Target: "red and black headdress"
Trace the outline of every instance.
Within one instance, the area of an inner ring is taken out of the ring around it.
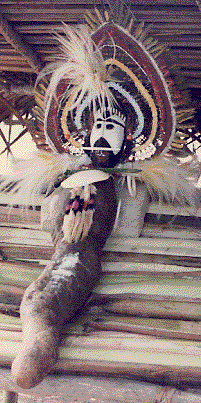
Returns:
[[[124,151],[123,156],[132,160],[142,160],[166,153],[170,146],[175,135],[176,127],[176,115],[169,87],[166,81],[167,69],[164,64],[160,69],[155,59],[164,50],[163,46],[156,44],[152,38],[144,38],[142,26],[138,27],[133,34],[129,33],[133,21],[131,17],[127,20],[127,29],[110,21],[108,13],[104,13],[106,22],[96,9],[95,14],[88,13],[86,21],[95,28],[91,33],[84,25],[72,30],[63,23],[63,34],[56,34],[60,45],[61,53],[57,61],[49,66],[40,74],[38,82],[45,75],[51,75],[45,98],[45,132],[48,143],[53,150],[60,153],[67,152],[80,154],[91,150],[90,143],[87,139],[90,135],[95,119],[98,110],[103,112],[107,109],[111,115],[115,110],[126,117]],[[96,29],[97,20],[100,26]]]

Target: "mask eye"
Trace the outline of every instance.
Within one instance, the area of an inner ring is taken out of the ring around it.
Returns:
[[[96,128],[99,129],[103,126],[102,125],[101,123],[97,123]]]
[[[106,124],[106,129],[108,130],[112,130],[114,127],[114,125],[110,123]]]

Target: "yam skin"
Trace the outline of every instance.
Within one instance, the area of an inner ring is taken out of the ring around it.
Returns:
[[[76,243],[68,244],[62,239],[62,230],[58,236],[59,228],[57,228],[57,240],[55,252],[50,263],[44,270],[37,280],[30,285],[25,292],[20,309],[20,313],[22,322],[23,338],[22,348],[20,352],[13,362],[11,371],[17,385],[25,389],[32,388],[42,381],[57,361],[60,341],[60,337],[62,325],[73,317],[75,313],[84,303],[99,279],[101,274],[101,270],[100,253],[112,229],[115,218],[117,205],[113,180],[111,177],[104,181],[95,183],[97,190],[95,201],[95,210],[92,225],[88,234],[85,239]]]

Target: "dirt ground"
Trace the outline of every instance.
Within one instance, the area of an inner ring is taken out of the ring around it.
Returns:
[[[19,393],[18,395],[18,399],[16,403],[114,403],[119,403],[115,400],[116,401],[107,400],[101,401],[94,398],[93,397],[86,401],[87,400],[78,400],[76,399],[69,401],[69,398],[64,398],[56,396],[49,396],[45,398],[34,398],[30,396],[27,394],[23,394]],[[3,396],[3,391],[0,391],[0,403],[4,403]],[[8,403],[7,400],[6,403]],[[14,403],[16,402],[11,402]]]

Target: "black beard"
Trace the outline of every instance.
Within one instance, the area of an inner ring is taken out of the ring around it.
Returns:
[[[90,157],[92,161],[93,166],[99,168],[97,167],[104,168],[111,168],[117,165],[122,154],[122,149],[115,155],[112,150],[110,151],[107,149],[112,147],[110,145],[104,138],[100,138],[94,143],[94,147],[98,147],[102,148],[102,151],[93,151],[90,153]],[[105,147],[107,150],[103,151]]]
[[[122,153],[120,151],[118,154],[114,155],[115,154],[111,151],[108,152],[108,157],[106,161],[101,161],[98,157],[95,152],[91,152],[90,155],[90,157],[92,161],[93,166],[97,168],[99,167],[102,168],[111,168],[118,164],[120,158]]]

